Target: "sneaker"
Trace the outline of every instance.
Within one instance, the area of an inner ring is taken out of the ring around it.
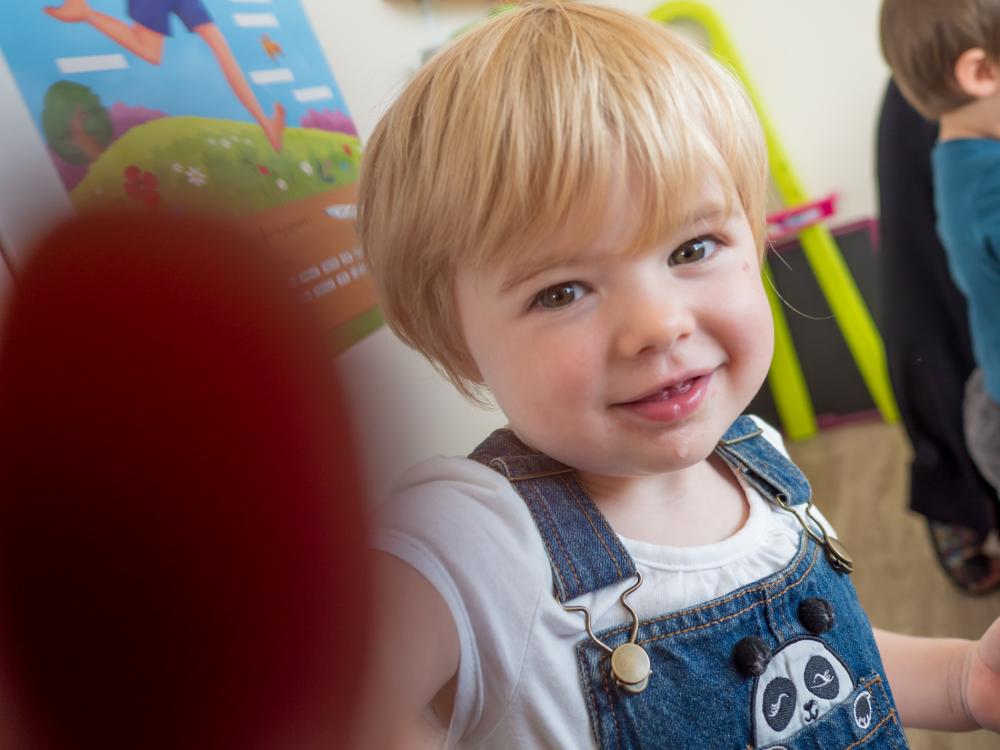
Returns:
[[[988,554],[984,548],[984,541],[977,532],[965,526],[929,521],[928,526],[932,544],[941,567],[952,582],[966,593],[980,595],[1000,589],[1000,558]]]

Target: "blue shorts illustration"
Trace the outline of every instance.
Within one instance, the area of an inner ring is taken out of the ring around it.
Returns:
[[[177,16],[185,25],[189,31],[193,31],[197,27],[204,24],[214,22],[202,0],[129,0],[128,9],[128,15],[140,25],[166,36],[171,35],[169,18],[171,13]]]

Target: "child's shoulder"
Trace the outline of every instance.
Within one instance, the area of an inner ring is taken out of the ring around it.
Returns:
[[[462,457],[436,457],[421,462],[408,470],[398,479],[390,496],[377,507],[374,519],[376,538],[395,539],[394,547],[404,538],[418,544],[446,564],[485,564],[516,555],[526,558],[538,556],[543,563],[545,554],[529,511],[511,484],[499,473],[473,460]]]
[[[458,504],[482,504],[491,505],[497,502],[504,502],[512,495],[517,496],[510,484],[501,474],[472,459],[458,456],[434,456],[410,467],[394,482],[390,497],[386,501],[386,505],[425,503],[434,506]]]
[[[981,208],[983,194],[994,197],[1000,182],[1000,140],[989,138],[961,138],[941,141],[934,146],[932,153],[932,162],[938,202],[945,199],[945,205],[957,201],[959,206],[970,202],[977,209]]]

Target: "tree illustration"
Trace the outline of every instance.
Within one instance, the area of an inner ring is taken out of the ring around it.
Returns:
[[[113,133],[111,118],[107,109],[92,90],[83,85],[67,81],[57,81],[46,92],[42,117],[43,131],[50,148],[66,161],[72,164],[86,164],[94,161],[112,141]]]

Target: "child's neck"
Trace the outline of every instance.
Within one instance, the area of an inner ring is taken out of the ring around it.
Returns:
[[[941,116],[940,123],[939,140],[943,142],[952,140],[965,139],[985,139],[1000,140],[1000,103],[991,99],[985,99],[964,106]]]
[[[608,477],[580,473],[583,484],[614,530],[626,538],[667,546],[696,546],[714,543],[730,537],[743,527],[748,517],[749,507],[745,493],[733,474],[720,458],[714,455],[685,469],[660,475],[640,477]]]

